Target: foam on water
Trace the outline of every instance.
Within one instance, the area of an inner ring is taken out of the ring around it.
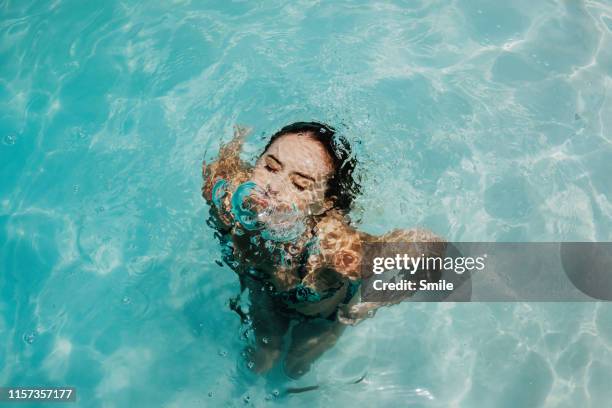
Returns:
[[[238,317],[226,305],[239,288],[235,274],[214,262],[221,258],[200,192],[201,157],[213,157],[221,142],[230,139],[233,123],[250,125],[256,130],[247,140],[243,158],[253,160],[273,131],[295,120],[320,120],[336,126],[355,146],[365,187],[353,215],[370,234],[421,225],[455,241],[517,241],[611,240],[612,217],[610,167],[612,156],[612,6],[606,1],[495,1],[331,2],[189,2],[87,2],[60,0],[48,3],[0,1],[0,346],[0,385],[68,385],[78,387],[79,406],[130,406],[275,405],[380,404],[431,407],[606,406],[612,397],[612,307],[606,304],[404,304],[379,311],[374,318],[346,331],[337,345],[300,382],[289,381],[278,368],[264,378],[251,374],[241,353],[244,346]],[[285,395],[286,388],[323,384],[316,390]],[[366,373],[364,381],[346,385]]]

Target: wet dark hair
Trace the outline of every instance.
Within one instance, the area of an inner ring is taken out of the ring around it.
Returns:
[[[271,137],[263,152],[265,153],[273,142],[283,135],[294,133],[303,133],[309,135],[319,142],[323,146],[330,156],[333,162],[334,171],[328,182],[328,187],[324,197],[331,199],[334,204],[334,208],[346,213],[350,210],[353,200],[361,192],[361,187],[359,183],[355,178],[353,173],[357,164],[357,159],[353,156],[351,146],[347,140],[342,136],[337,134],[334,128],[328,125],[317,122],[296,122],[282,128]]]

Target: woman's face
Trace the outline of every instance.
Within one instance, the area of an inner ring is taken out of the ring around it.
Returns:
[[[258,160],[255,166],[251,180],[266,192],[266,199],[276,206],[294,206],[302,212],[317,214],[326,208],[325,192],[327,188],[327,183],[333,171],[333,164],[331,158],[324,147],[315,139],[307,134],[292,134],[283,135],[274,141]]]

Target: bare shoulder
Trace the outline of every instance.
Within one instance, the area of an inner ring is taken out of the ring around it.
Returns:
[[[380,236],[375,237],[371,242],[385,243],[408,244],[402,246],[404,252],[412,256],[419,256],[422,254],[429,256],[440,256],[445,253],[447,246],[447,240],[429,230],[421,228],[414,228],[412,229],[394,229]]]
[[[446,242],[443,238],[426,229],[420,228],[415,228],[411,229],[394,229],[376,238],[376,242],[432,242],[441,243]]]
[[[382,235],[376,236],[359,231],[348,223],[340,213],[331,212],[317,223],[317,236],[319,244],[320,254],[315,260],[332,268],[342,275],[351,279],[361,279],[361,264],[363,259],[366,244],[371,243],[423,243],[412,248],[415,252],[432,254],[443,253],[446,247],[446,240],[433,232],[423,228],[403,229],[394,229]]]
[[[240,158],[240,152],[246,136],[251,133],[253,129],[235,124],[233,137],[231,141],[221,146],[218,157],[215,161],[209,162],[203,162],[202,169],[203,184],[202,189],[202,195],[206,201],[211,201],[212,197],[212,189],[216,182],[221,179],[237,184],[244,182],[248,179],[251,170],[251,166]]]
[[[344,216],[340,213],[335,211],[331,211],[322,218],[317,224],[316,232],[319,246],[319,252],[314,259],[325,267],[331,268],[341,275],[352,280],[361,278],[360,270],[362,255],[362,247],[364,240],[368,239],[369,235],[359,231],[348,223]]]

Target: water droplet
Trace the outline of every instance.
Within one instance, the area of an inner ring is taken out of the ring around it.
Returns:
[[[95,212],[99,214],[105,211],[105,208],[102,206],[100,206],[96,208],[95,211]]]
[[[77,128],[75,132],[77,138],[81,139],[85,139],[87,135],[85,131],[81,128]]]
[[[34,332],[24,333],[23,338],[24,342],[31,344],[35,341],[36,335],[36,333]]]
[[[7,135],[3,138],[3,143],[6,145],[11,146],[15,144],[17,139],[15,135],[11,134]]]
[[[122,299],[122,303],[127,305],[131,303],[131,299],[127,296],[124,296]]]
[[[220,356],[225,357],[226,357],[228,353],[226,353],[228,352],[224,350],[220,350],[219,353]]]
[[[277,397],[281,394],[280,393],[279,391],[275,389],[276,390],[273,390],[272,394],[276,397]]]

